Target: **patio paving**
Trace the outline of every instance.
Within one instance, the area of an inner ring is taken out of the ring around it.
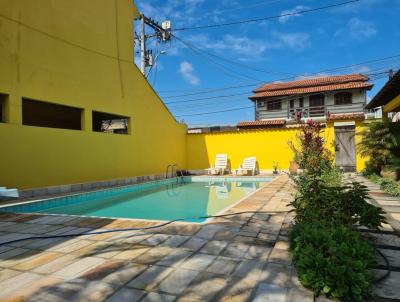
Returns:
[[[176,223],[149,231],[133,231],[74,237],[62,239],[41,239],[0,246],[0,301],[9,301],[189,301],[314,301],[313,293],[301,286],[294,270],[288,244],[287,231],[292,218],[287,205],[294,192],[287,175],[280,175],[273,181],[227,211],[227,213],[237,213],[243,211],[256,211],[233,216],[213,219],[204,224]],[[66,234],[122,228],[143,227],[159,224],[152,221],[122,220],[91,218],[76,218],[57,216],[14,214],[0,214],[0,242],[32,236],[44,236],[54,234]]]

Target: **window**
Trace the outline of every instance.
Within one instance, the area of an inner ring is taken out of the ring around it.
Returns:
[[[309,98],[309,113],[310,117],[317,117],[324,116],[325,114],[325,109],[324,102],[325,98],[324,94],[317,94],[313,95],[310,95]]]
[[[129,118],[124,116],[116,115],[112,114],[93,111],[92,114],[92,123],[93,131],[98,132],[110,133],[119,134],[128,134]]]
[[[289,102],[291,110],[293,107],[294,109],[294,100],[290,100]]]
[[[5,94],[0,94],[0,122],[6,122],[6,112],[5,114],[6,109],[6,105],[7,97],[9,97]]]
[[[76,130],[81,130],[81,120],[83,109],[39,101],[30,99],[22,98],[22,113],[23,125],[42,127],[56,128]]]
[[[348,92],[339,92],[334,95],[335,103],[335,105],[341,105],[352,104],[352,93]]]
[[[299,99],[299,107],[302,108],[304,107],[304,98],[302,97],[300,98]]]
[[[282,106],[281,100],[275,100],[273,101],[268,101],[267,104],[267,111],[281,110]]]

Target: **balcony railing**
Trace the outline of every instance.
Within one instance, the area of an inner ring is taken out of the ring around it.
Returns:
[[[256,119],[296,119],[303,118],[301,119],[324,117],[328,116],[328,113],[333,114],[339,114],[354,113],[365,112],[365,102],[360,102],[356,103],[341,105],[334,105],[312,106],[295,107],[281,110],[277,110],[269,111],[262,108],[258,108]]]

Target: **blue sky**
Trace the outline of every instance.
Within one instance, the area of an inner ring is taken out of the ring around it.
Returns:
[[[383,72],[391,68],[400,69],[400,0],[362,0],[353,4],[317,12],[259,22],[209,29],[188,30],[175,32],[178,38],[186,42],[186,46],[176,39],[167,44],[158,44],[154,41],[149,43],[149,48],[154,52],[167,51],[158,56],[157,64],[149,74],[149,81],[178,120],[183,120],[190,125],[204,125],[235,124],[239,121],[254,120],[254,109],[250,108],[231,110],[237,108],[250,107],[252,104],[247,98],[260,82],[270,82],[290,78],[300,78],[312,75],[320,75],[352,73],[370,73],[375,85],[368,98],[373,97],[386,81],[387,77]],[[220,23],[278,15],[338,3],[346,0],[219,0],[135,0],[139,10],[147,16],[160,22],[167,19],[172,21],[173,28],[179,28]],[[223,110],[231,111],[211,114],[197,115],[202,113]],[[364,64],[336,70],[331,69],[360,63]],[[362,62],[389,57],[393,58],[369,63]],[[228,62],[212,56],[224,57]],[[227,89],[232,86],[246,86]],[[189,48],[194,46],[199,49]]]

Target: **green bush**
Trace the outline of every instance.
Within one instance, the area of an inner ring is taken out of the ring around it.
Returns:
[[[326,224],[310,223],[298,223],[293,228],[289,234],[290,246],[300,282],[306,287],[310,288],[318,295],[322,293],[334,298],[339,298],[346,301],[362,301],[366,299],[369,294],[370,283],[372,278],[370,268],[375,264],[373,251],[369,244],[361,238],[358,232],[347,227],[338,225],[334,226],[327,226]]]
[[[391,195],[396,196],[400,196],[400,185],[395,181],[387,178],[381,177],[375,174],[373,174],[369,176],[369,179],[377,184],[381,187],[381,189],[385,191]]]
[[[380,208],[368,203],[368,192],[366,187],[359,183],[355,182],[349,185],[341,184],[334,186],[327,185],[319,178],[311,178],[306,175],[299,175],[295,180],[298,191],[296,198],[289,204],[293,207],[296,214],[295,219],[296,222],[316,222],[328,224],[341,224],[349,227],[355,224],[365,225],[369,228],[377,229],[385,222],[384,211]]]

